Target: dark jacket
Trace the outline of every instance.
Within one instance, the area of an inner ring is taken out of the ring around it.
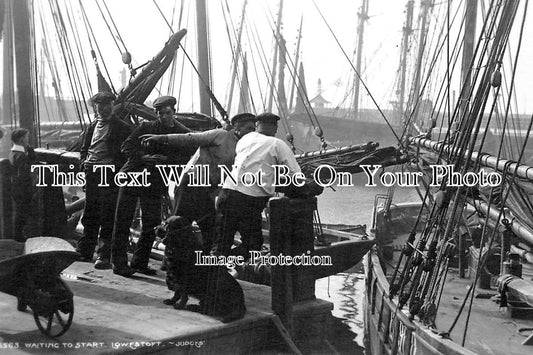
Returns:
[[[121,150],[121,146],[132,131],[133,127],[125,122],[113,116],[110,121],[109,133],[106,139],[106,144],[113,159],[113,163],[119,168],[125,163],[126,159]],[[87,156],[91,143],[92,137],[97,123],[96,119],[87,129],[85,134],[80,152],[80,160],[82,168]]]
[[[153,171],[153,167],[145,165],[141,157],[144,155],[159,154],[164,155],[169,159],[161,164],[186,164],[192,155],[196,151],[197,147],[187,147],[180,149],[172,148],[167,145],[156,145],[149,147],[142,147],[140,137],[145,134],[163,134],[188,133],[184,129],[177,125],[170,128],[164,127],[159,120],[154,121],[143,121],[131,134],[124,142],[122,146],[122,153],[127,157],[127,163],[123,166],[122,171],[126,172],[133,171],[140,171],[149,167],[149,171]]]
[[[17,151],[11,151],[9,154],[9,160],[12,168],[11,173],[12,194],[15,199],[18,200],[25,198],[31,199],[34,189],[31,171],[31,165],[36,162],[36,156],[32,147],[27,147],[27,154]]]

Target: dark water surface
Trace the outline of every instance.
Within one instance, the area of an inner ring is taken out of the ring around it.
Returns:
[[[335,349],[342,354],[364,354],[364,342],[363,303],[365,286],[362,262],[343,273],[318,280],[316,284],[316,296],[334,304],[332,328],[330,336],[330,341]],[[361,174],[354,178],[354,186],[335,188],[336,192],[329,188],[318,198],[318,207],[322,223],[332,224],[367,224],[367,234],[370,228],[370,223],[376,194],[385,194],[388,190],[383,187],[365,187],[366,179]],[[395,201],[417,201],[418,197],[416,190],[412,189],[395,189]]]

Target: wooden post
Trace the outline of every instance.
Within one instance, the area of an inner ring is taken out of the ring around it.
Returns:
[[[276,256],[282,255],[287,256],[305,255],[312,256],[314,251],[313,218],[313,213],[317,206],[316,198],[302,199],[290,199],[286,197],[274,198],[269,201],[270,217],[270,237],[271,255]],[[293,330],[293,318],[292,309],[293,303],[315,299],[315,280],[309,270],[314,266],[273,265],[271,277],[272,297],[272,309],[279,317],[291,335]]]
[[[279,317],[290,334],[292,334],[292,325],[293,321],[292,312],[292,279],[290,267],[285,265],[273,265],[271,277],[272,309]],[[270,200],[268,204],[270,211],[270,229],[269,227],[270,239],[271,255],[290,255],[291,238],[289,232],[289,220],[288,216],[289,210],[289,199],[285,197],[281,198],[274,198]]]
[[[313,214],[317,207],[317,202],[316,198],[311,198],[307,199],[290,199],[290,225],[292,229],[290,237],[291,241],[291,256],[306,254],[310,256],[314,255],[314,241],[313,218]],[[292,275],[293,297],[293,302],[298,302],[316,299],[315,294],[315,281],[314,274],[312,269],[317,266],[292,266],[291,271]]]

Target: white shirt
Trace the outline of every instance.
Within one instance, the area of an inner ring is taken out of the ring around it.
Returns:
[[[236,147],[236,154],[234,167],[231,173],[237,180],[236,185],[229,176],[225,180],[223,188],[234,190],[238,191],[249,196],[260,197],[271,196],[275,196],[274,175],[274,165],[285,165],[289,170],[289,175],[293,174],[301,171],[292,151],[285,142],[277,138],[268,136],[256,132],[252,132],[247,134],[238,141]],[[244,174],[262,175],[262,184],[256,183],[247,185],[243,183],[242,179]]]

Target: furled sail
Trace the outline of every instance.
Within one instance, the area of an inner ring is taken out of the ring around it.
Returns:
[[[384,167],[392,165],[400,164],[405,161],[406,157],[401,155],[399,151],[393,147],[378,148],[379,143],[370,142],[366,144],[354,145],[344,147],[303,153],[296,156],[297,161],[301,167],[303,173],[307,176],[312,176],[315,171],[322,165],[329,165],[337,172],[359,173],[363,171],[360,165],[381,165]],[[329,169],[320,169],[320,179],[329,179],[331,173]]]

